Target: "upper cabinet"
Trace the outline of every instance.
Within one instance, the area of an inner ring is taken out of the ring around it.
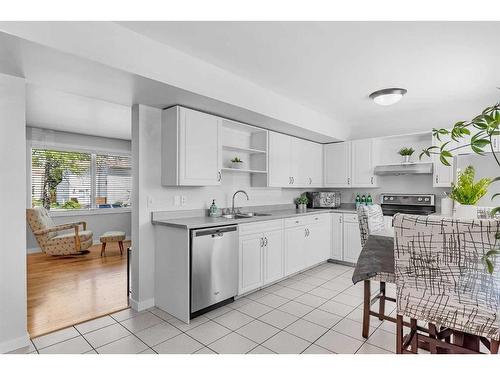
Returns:
[[[447,159],[452,166],[447,166],[441,163],[439,155],[432,155],[433,165],[433,187],[450,187],[453,180],[453,159]],[[445,142],[449,141],[450,139],[446,137],[441,137],[441,142],[434,137],[432,138],[432,142],[433,146],[440,146]]]
[[[321,187],[323,178],[322,175],[322,145],[317,143],[274,132],[269,132],[269,186],[274,187]]]
[[[324,166],[325,186],[330,187],[346,188],[353,187],[376,187],[376,180],[373,173],[374,165],[373,148],[371,139],[346,142],[336,143],[324,145]]]
[[[221,146],[221,118],[201,112],[176,106],[163,111],[162,116],[162,184],[168,186],[202,186],[219,185],[222,177],[221,172],[222,159]]]

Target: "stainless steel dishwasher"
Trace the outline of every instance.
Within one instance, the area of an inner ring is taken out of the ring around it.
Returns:
[[[236,296],[238,288],[238,233],[236,225],[205,229],[191,230],[191,315],[193,316],[212,307],[221,305],[223,302]]]

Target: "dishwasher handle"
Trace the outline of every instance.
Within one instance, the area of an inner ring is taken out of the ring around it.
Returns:
[[[237,227],[235,224],[234,226],[230,226],[213,228],[200,230],[194,230],[192,234],[193,237],[210,236],[213,238],[217,237],[221,237],[225,234],[224,233],[237,231]]]

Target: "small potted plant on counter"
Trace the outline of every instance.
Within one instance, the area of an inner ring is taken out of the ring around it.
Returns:
[[[301,212],[305,212],[307,209],[307,205],[309,201],[306,195],[304,194],[302,194],[302,195],[295,199],[295,202],[299,211]]]
[[[403,163],[410,163],[411,161],[411,157],[415,150],[414,149],[410,147],[411,148],[404,147],[399,150],[398,154],[402,156],[403,158]]]
[[[244,167],[244,162],[238,157],[233,157],[235,158],[231,159],[231,168],[238,169],[243,169]]]
[[[477,219],[477,209],[476,204],[483,196],[487,194],[488,188],[492,180],[489,178],[483,178],[476,182],[474,182],[475,171],[472,166],[468,166],[463,172],[458,172],[458,176],[457,183],[452,183],[452,187],[450,197],[452,199],[457,203],[455,206],[455,213],[453,217],[471,219]]]

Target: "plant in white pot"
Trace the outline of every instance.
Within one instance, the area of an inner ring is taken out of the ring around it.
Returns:
[[[306,195],[304,194],[303,194],[294,200],[296,204],[298,209],[302,212],[307,210],[307,205],[309,201]]]
[[[415,150],[412,148],[404,147],[399,150],[398,154],[402,156],[403,160],[402,162],[405,163],[410,163],[411,161],[411,157],[413,154]]]
[[[476,204],[483,196],[487,194],[488,188],[492,180],[489,178],[483,178],[474,183],[475,171],[472,166],[468,166],[465,170],[458,173],[457,184],[453,183],[450,195],[450,198],[454,200],[457,204],[455,206],[455,217],[460,218],[464,218],[477,219],[477,209]]]
[[[244,169],[244,162],[238,157],[233,157],[235,158],[231,159],[231,168],[238,169]]]

